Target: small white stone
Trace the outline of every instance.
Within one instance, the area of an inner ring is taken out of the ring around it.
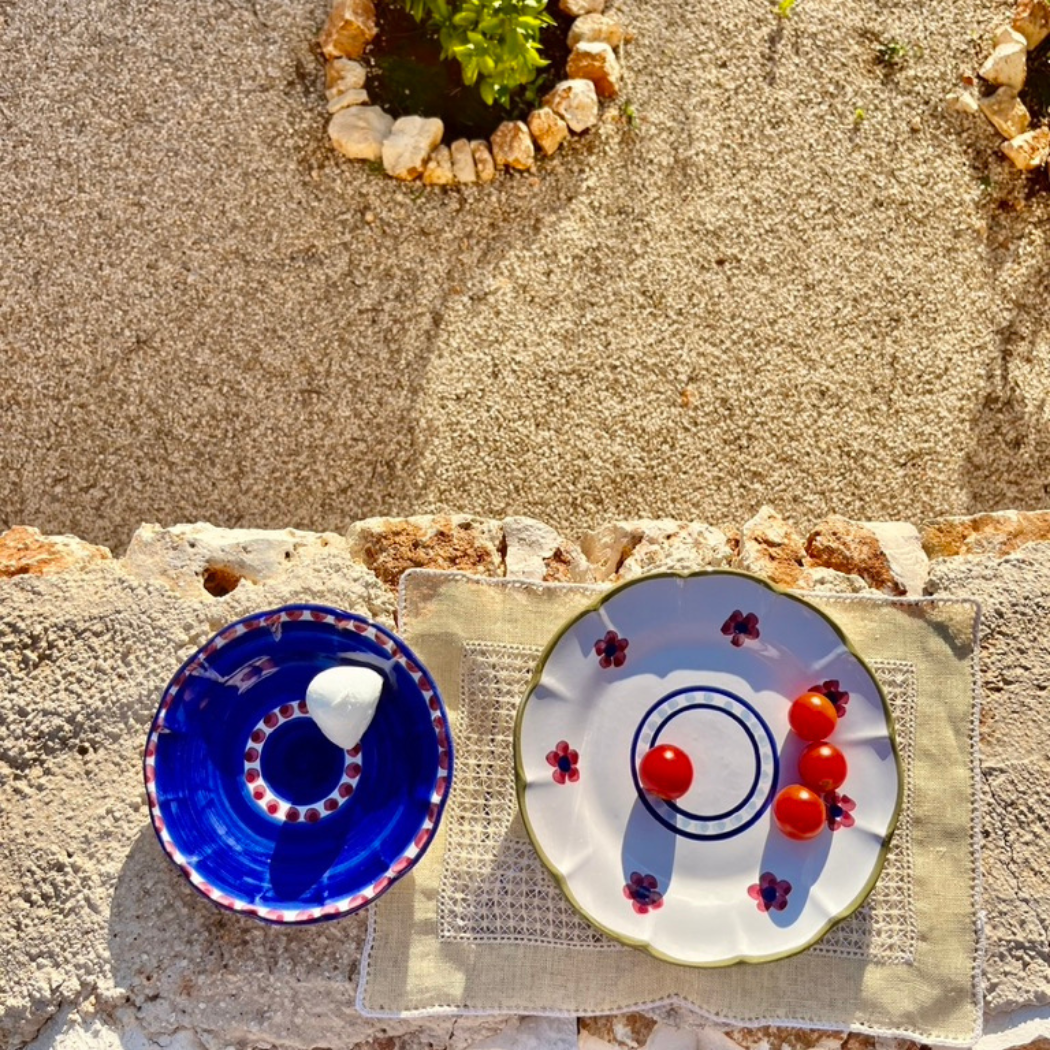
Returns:
[[[535,152],[532,138],[528,127],[523,121],[505,121],[493,133],[490,139],[493,159],[498,168],[509,167],[519,170],[528,170],[534,166]]]
[[[614,98],[619,93],[621,70],[616,55],[608,44],[601,42],[582,42],[573,49],[566,64],[566,72],[569,77],[575,79],[586,79],[593,82],[598,96],[604,98]]]
[[[1015,43],[1023,45],[1027,48],[1027,41],[1024,35],[1019,32],[1009,25],[1004,25],[994,34],[993,41],[994,46],[1010,43]]]
[[[603,42],[614,48],[620,46],[624,39],[624,29],[620,23],[600,13],[590,13],[577,18],[570,29],[567,39],[568,47],[572,49],[582,42]]]
[[[384,142],[389,135],[394,123],[393,118],[378,107],[354,106],[342,110],[335,114],[329,124],[329,134],[334,146],[348,158],[372,161],[380,159]]]
[[[1016,8],[1012,27],[1025,38],[1029,50],[1036,49],[1050,34],[1050,0],[1018,0]]]
[[[474,140],[470,143],[473,159],[475,164],[477,181],[481,183],[488,183],[494,180],[497,173],[493,157],[488,143],[482,140]]]
[[[308,685],[305,698],[310,715],[327,738],[339,747],[347,749],[354,747],[361,739],[372,720],[382,692],[383,676],[371,668],[355,666],[336,666],[315,675]]]
[[[1025,132],[1029,129],[1031,117],[1025,106],[1019,99],[1016,91],[1008,87],[1002,87],[991,96],[980,99],[978,104],[981,111],[1006,139],[1012,139]]]
[[[368,105],[369,99],[366,91],[359,88],[352,88],[331,99],[328,103],[328,113],[335,113],[343,109],[353,106]]]
[[[542,100],[544,106],[548,107],[561,117],[573,132],[580,133],[597,124],[599,113],[597,94],[593,83],[586,79],[569,79],[558,83]]]
[[[1050,129],[1044,126],[1022,134],[1002,144],[1001,149],[1019,170],[1026,171],[1034,170],[1046,163],[1050,157]]]
[[[387,173],[399,179],[412,180],[422,175],[428,156],[441,141],[444,129],[443,122],[438,118],[427,118],[413,115],[399,118],[394,124],[390,134],[382,146],[382,156],[384,167]]]
[[[453,174],[457,182],[461,184],[472,184],[477,182],[477,171],[470,143],[465,139],[458,139],[451,144],[450,151]]]
[[[605,6],[605,0],[559,0],[559,9],[564,13],[574,17],[579,17],[591,13],[599,13],[603,11]]]
[[[554,153],[569,134],[565,121],[546,106],[529,113],[527,120],[528,127],[536,142],[547,156]]]
[[[997,46],[979,70],[980,77],[993,84],[1008,87],[1018,92],[1024,87],[1027,65],[1027,48],[1025,44],[1011,41]]]
[[[366,81],[366,70],[363,64],[354,60],[340,57],[329,61],[326,65],[326,97],[330,100],[351,89],[358,88],[364,88]]]
[[[952,111],[972,115],[979,113],[978,100],[972,92],[960,89],[952,92],[947,95],[945,100],[948,108]]]
[[[427,160],[423,175],[423,184],[445,186],[454,184],[455,180],[449,147],[442,145],[438,145]]]

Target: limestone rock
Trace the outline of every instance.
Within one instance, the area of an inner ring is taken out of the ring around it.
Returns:
[[[66,535],[48,536],[31,527],[15,526],[0,535],[0,579],[23,575],[44,576],[57,574],[73,569],[81,569],[101,561],[108,561],[113,557],[108,548],[87,543],[75,537]]]
[[[585,1034],[591,1038],[617,1050],[645,1047],[656,1025],[656,1021],[642,1013],[629,1013],[620,1015],[585,1017],[579,1018],[579,1029],[581,1036]]]
[[[873,589],[892,595],[922,594],[928,572],[928,562],[918,531],[913,525],[903,522],[863,523],[833,514],[814,529],[806,540],[806,551],[811,563],[862,578]]]
[[[997,30],[993,37],[993,46],[998,46],[1009,43],[1015,43],[1023,45],[1027,48],[1027,41],[1023,34],[1014,29],[1011,25],[1004,25]]]
[[[1039,46],[1050,34],[1050,0],[1019,0],[1016,7],[1012,27],[1024,37],[1030,50]]]
[[[492,154],[487,143],[482,140],[473,140],[470,144],[472,156],[475,166],[477,182],[488,183],[494,180],[497,174]]]
[[[327,62],[325,71],[326,81],[326,97],[330,100],[349,90],[364,88],[366,80],[366,69],[361,63],[350,59],[339,57]]]
[[[733,556],[733,548],[725,534],[712,526],[701,523],[682,523],[669,519],[643,519],[605,524],[583,536],[580,546],[593,566],[596,580],[626,580],[657,571],[692,572],[712,567],[729,566]]]
[[[764,506],[742,527],[740,546],[733,563],[734,567],[750,572],[781,586],[805,588],[810,582],[805,569],[805,552],[802,538],[798,531],[768,506]]]
[[[320,39],[321,48],[326,57],[330,59],[341,57],[356,59],[360,57],[376,34],[375,12],[372,0],[335,0]]]
[[[865,580],[855,574],[845,573],[829,568],[818,566],[811,566],[806,569],[805,579],[805,590],[817,593],[854,594],[867,592],[871,590]]]
[[[506,576],[510,577],[558,582],[591,582],[595,578],[590,564],[578,546],[560,536],[554,529],[542,522],[528,517],[517,516],[503,519]]]
[[[351,88],[328,101],[328,112],[333,114],[339,111],[352,106],[368,106],[369,98],[365,89]]]
[[[697,1032],[689,1028],[672,1026],[658,1021],[645,1044],[646,1050],[699,1050],[699,1042]]]
[[[485,576],[502,576],[500,549],[503,537],[502,524],[498,521],[465,515],[435,515],[404,518],[375,518],[363,520],[351,526],[346,537],[351,553],[388,585],[396,589],[403,572],[414,567],[457,570]]]
[[[1012,139],[1028,130],[1030,125],[1030,116],[1025,106],[1019,99],[1016,91],[1008,87],[1002,87],[991,96],[980,100],[979,105],[980,109],[1005,138]]]
[[[1026,132],[1002,144],[1001,149],[1017,168],[1024,171],[1031,171],[1045,164],[1050,158],[1050,128],[1043,126],[1036,129]]]
[[[1012,40],[996,46],[979,71],[980,76],[990,83],[1007,87],[1019,92],[1024,86],[1027,68],[1027,46]]]
[[[570,79],[558,83],[542,100],[544,106],[551,109],[564,120],[570,129],[578,134],[597,124],[599,113],[597,96],[594,84],[588,79]]]
[[[423,173],[427,158],[441,140],[444,129],[443,122],[438,118],[427,118],[413,115],[399,118],[394,122],[391,132],[382,145],[382,159],[386,173],[403,180],[414,180]]]
[[[624,39],[624,28],[619,22],[601,13],[588,13],[576,19],[570,29],[567,39],[568,46],[571,50],[581,43],[607,43],[612,49],[620,46]]]
[[[568,136],[568,128],[565,122],[548,107],[542,107],[529,114],[527,122],[530,131],[545,155],[552,155]]]
[[[945,101],[950,110],[970,115],[978,114],[979,110],[978,100],[972,91],[965,90],[958,90],[948,94]]]
[[[929,521],[922,527],[922,544],[929,558],[934,559],[955,556],[988,556],[1001,558],[1032,542],[1050,542],[1050,511],[1011,511],[978,514],[967,517],[946,517]]]
[[[465,139],[458,139],[452,143],[450,150],[452,168],[455,180],[461,184],[472,184],[477,182],[477,171],[470,143]]]
[[[615,54],[608,44],[600,42],[582,42],[572,49],[566,65],[566,74],[573,79],[585,79],[593,82],[598,96],[602,98],[614,98],[619,92],[621,69]]]
[[[330,549],[348,552],[347,542],[337,534],[320,534],[295,530],[223,529],[204,523],[174,525],[168,529],[156,524],[144,524],[136,531],[122,560],[125,571],[139,578],[162,581],[182,595],[195,598],[224,597],[236,590],[241,583],[257,584],[275,579],[296,567],[308,549]]]
[[[572,17],[579,17],[591,13],[599,13],[604,10],[605,0],[559,0],[559,9],[564,13]]]
[[[450,149],[443,145],[438,145],[427,160],[423,175],[423,182],[428,185],[436,185],[445,186],[454,184],[455,180]]]
[[[532,1016],[511,1018],[499,1033],[476,1042],[472,1040],[466,1050],[577,1050],[577,1027],[575,1018]]]
[[[357,106],[338,111],[329,123],[329,134],[335,148],[349,158],[373,161],[381,159],[383,144],[389,135],[394,124],[393,118],[378,107]]]
[[[523,121],[504,121],[493,133],[491,137],[492,157],[497,168],[509,167],[519,170],[527,170],[533,167],[535,159],[535,152],[528,126]]]

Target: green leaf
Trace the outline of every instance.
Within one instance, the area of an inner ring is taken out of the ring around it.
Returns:
[[[479,92],[484,102],[488,105],[492,105],[495,98],[495,94],[492,83],[488,80],[484,80],[480,85]]]

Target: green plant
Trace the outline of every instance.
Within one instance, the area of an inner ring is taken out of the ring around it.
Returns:
[[[854,111],[853,124],[859,127],[867,118],[867,113],[863,108],[857,107]]]
[[[437,32],[444,58],[455,58],[461,66],[463,80],[468,86],[477,83],[479,94],[486,104],[497,102],[508,106],[512,90],[533,81],[539,70],[549,63],[542,56],[539,36],[543,26],[554,22],[546,12],[546,0],[462,0],[452,3],[447,0],[401,0],[402,4],[418,23],[428,22]]]
[[[621,110],[624,118],[631,129],[637,129],[638,125],[638,120],[637,113],[633,105],[629,100],[625,100],[622,105]]]
[[[799,0],[779,0],[775,8],[775,12],[777,16],[783,19],[789,18],[794,7]]]
[[[892,39],[878,44],[875,49],[878,62],[882,65],[889,68],[896,68],[902,65],[909,56],[910,50],[908,46],[902,42]]]

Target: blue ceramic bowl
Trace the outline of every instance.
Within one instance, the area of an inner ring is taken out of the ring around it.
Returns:
[[[167,688],[146,740],[144,771],[152,823],[162,847],[198,891],[218,905],[273,923],[310,924],[350,914],[377,898],[422,857],[441,818],[452,776],[453,758],[448,718],[432,678],[399,638],[365,618],[322,606],[297,605],[252,615],[226,627],[183,664]],[[304,697],[311,678],[328,667],[358,664],[382,671],[385,681],[376,714],[357,747],[345,751],[326,739],[310,717]]]

